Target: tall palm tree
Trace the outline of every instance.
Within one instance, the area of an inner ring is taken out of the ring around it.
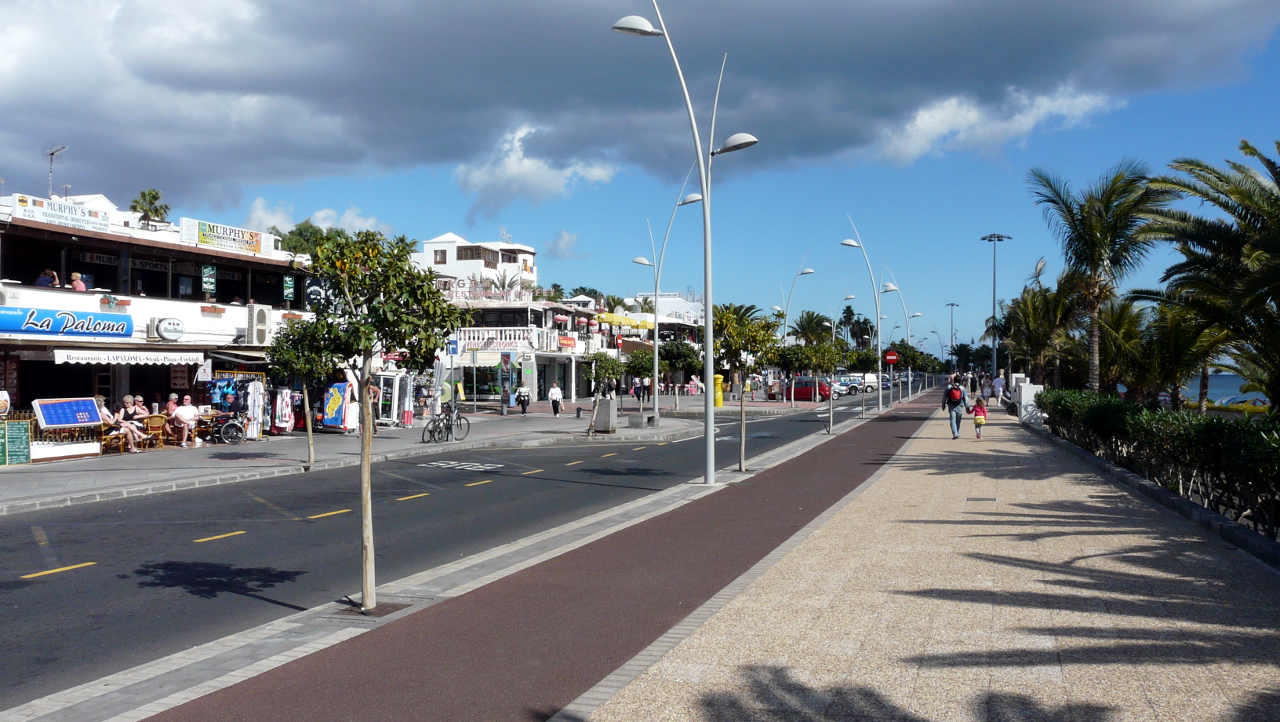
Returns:
[[[805,345],[818,345],[828,338],[831,332],[827,325],[831,320],[828,316],[809,310],[804,310],[796,317],[791,326],[791,334],[803,341]]]
[[[644,298],[639,300],[638,310],[643,313],[655,313],[655,306],[653,298]]]
[[[140,214],[140,222],[145,225],[154,222],[165,222],[170,209],[169,205],[160,202],[161,194],[157,189],[147,189],[141,191],[136,199],[131,202],[129,210]]]
[[[1061,241],[1068,268],[1080,274],[1083,305],[1089,321],[1089,358],[1088,387],[1096,391],[1100,388],[1099,346],[1100,342],[1099,311],[1104,301],[1113,296],[1118,283],[1139,265],[1155,240],[1140,232],[1150,215],[1162,208],[1176,195],[1167,189],[1146,183],[1145,169],[1135,162],[1127,161],[1118,165],[1079,195],[1075,195],[1067,182],[1040,169],[1033,169],[1028,176],[1037,204],[1044,206],[1045,220]]]
[[[602,304],[607,312],[615,313],[620,308],[626,308],[625,299],[615,295],[605,295],[603,299]]]
[[[1099,390],[1115,393],[1117,385],[1123,383],[1128,388],[1137,390],[1139,394],[1149,385],[1144,382],[1149,372],[1144,366],[1146,359],[1143,354],[1143,335],[1148,319],[1148,308],[1128,298],[1111,298],[1101,305],[1098,312],[1096,325],[1099,333],[1099,354],[1105,368],[1101,372]]]
[[[1198,200],[1217,209],[1222,217],[1206,218],[1175,209],[1155,210],[1146,232],[1152,238],[1174,242],[1184,259],[1167,270],[1162,278],[1177,293],[1176,303],[1220,329],[1219,338],[1238,368],[1248,368],[1263,385],[1274,409],[1280,400],[1280,260],[1280,164],[1265,156],[1245,140],[1241,142],[1240,151],[1263,166],[1263,174],[1242,163],[1228,161],[1228,169],[1219,169],[1194,159],[1177,159],[1169,166],[1182,175],[1155,178],[1151,186]],[[1207,388],[1207,368],[1201,367],[1202,386]]]

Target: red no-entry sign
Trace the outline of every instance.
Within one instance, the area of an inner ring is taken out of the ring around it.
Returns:
[[[898,355],[895,351],[889,350],[884,355],[884,362],[890,365],[895,365],[898,360]]]
[[[623,344],[623,340],[621,336],[616,337],[616,348],[621,349]]]

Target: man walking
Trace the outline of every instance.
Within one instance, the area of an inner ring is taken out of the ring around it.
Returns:
[[[550,389],[547,395],[552,407],[554,417],[558,418],[561,412],[561,408],[563,396],[562,390],[558,387],[558,382],[553,381]]]
[[[952,377],[951,381],[944,390],[944,395],[942,403],[942,408],[948,411],[950,427],[953,439],[958,439],[960,424],[964,413],[969,410],[966,391],[958,378]]]

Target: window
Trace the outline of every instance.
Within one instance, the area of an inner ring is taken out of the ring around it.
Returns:
[[[499,257],[499,253],[493,249],[482,248],[482,257],[486,268],[495,269],[497,268]]]
[[[468,260],[482,260],[481,252],[482,248],[478,246],[461,246],[457,248],[456,256],[459,261]]]
[[[447,250],[434,250],[434,257],[433,261],[434,265],[442,265],[447,263]]]
[[[501,254],[501,262],[505,264],[508,263],[513,264],[518,262],[517,255],[514,253],[504,251]]]

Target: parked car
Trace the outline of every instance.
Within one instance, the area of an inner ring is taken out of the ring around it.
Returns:
[[[831,395],[831,388],[825,379],[809,376],[795,377],[794,388],[794,401],[827,401]],[[791,399],[792,385],[787,382],[784,392],[784,398]],[[817,390],[817,399],[813,398],[815,386]]]
[[[857,389],[850,386],[848,378],[836,378],[830,382],[833,397],[838,400],[842,396],[857,392]]]
[[[849,374],[842,374],[836,378],[836,391],[841,395],[855,394],[862,391],[862,379],[861,375]]]
[[[861,389],[863,393],[871,393],[876,391],[877,377],[877,373],[864,373],[862,377]],[[881,379],[881,388],[888,388],[887,383],[887,379]]]

